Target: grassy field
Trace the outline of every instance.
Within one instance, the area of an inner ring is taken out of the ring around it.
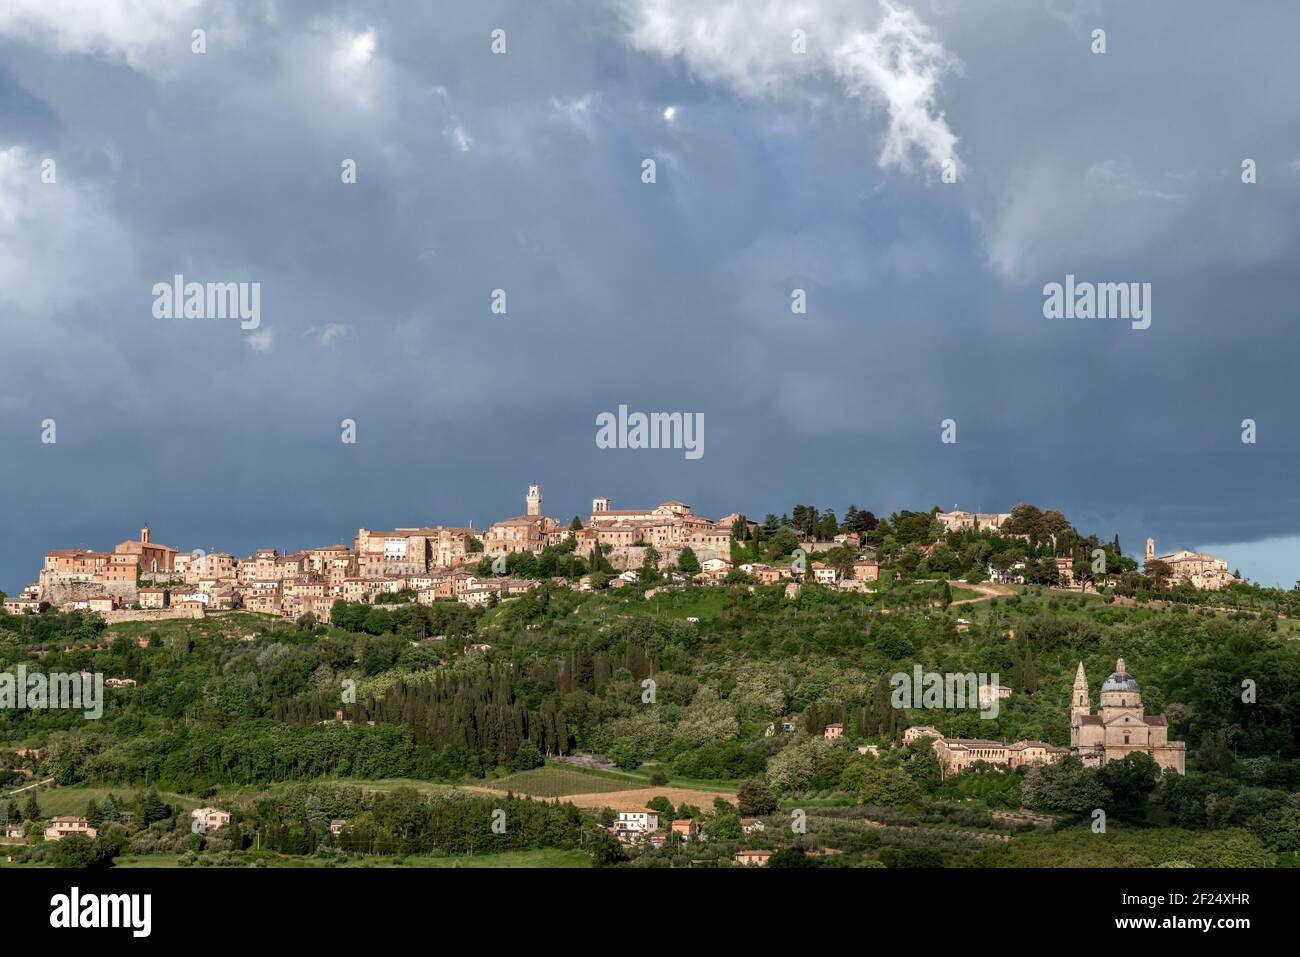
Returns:
[[[610,792],[625,790],[629,785],[629,779],[622,777],[614,778],[559,764],[551,764],[543,767],[509,775],[503,778],[484,780],[482,785],[496,789],[512,791],[516,794],[550,798],[579,794]]]
[[[503,794],[507,791],[540,799],[571,803],[578,807],[594,809],[608,807],[618,810],[639,810],[657,795],[667,797],[674,805],[689,803],[704,808],[711,808],[715,799],[721,797],[735,804],[735,784],[674,780],[666,785],[650,785],[648,773],[594,770],[559,764],[549,764],[545,767],[496,779],[487,779],[481,784],[475,783],[465,785],[471,792]]]
[[[599,600],[585,603],[578,607],[577,614],[601,620],[626,616],[658,616],[666,619],[683,620],[696,616],[704,622],[719,615],[727,602],[728,596],[725,589],[701,588],[663,590],[648,600],[643,600],[638,594],[602,593]]]
[[[119,801],[131,802],[142,789],[134,786],[104,787],[82,786],[43,788],[35,793],[42,812],[46,816],[84,815],[89,801],[99,801],[111,793]],[[166,803],[179,806],[187,812],[201,806],[199,798],[160,790],[159,795]],[[20,797],[20,803],[25,800],[33,792],[24,792]]]
[[[451,793],[457,790],[456,786],[444,783],[400,778],[367,780],[350,778],[320,778],[307,782],[278,782],[268,787],[253,787],[221,788],[205,802],[222,806],[233,804],[250,807],[263,798],[274,797],[283,790],[306,783],[339,786],[354,786],[371,793],[389,793],[402,788],[411,788],[425,796]]]
[[[331,779],[318,779],[312,782],[356,786],[367,792],[389,793],[402,788],[412,788],[426,795],[449,793],[457,789],[452,785],[422,780],[397,778],[369,780],[359,779]]]
[[[633,771],[617,769],[607,770],[573,767],[568,768],[576,773],[621,783],[621,788],[651,787],[650,777],[658,768],[648,765]],[[724,792],[733,792],[739,782],[716,779],[691,779],[669,775],[669,786],[698,790]]]
[[[164,639],[168,636],[180,633],[188,633],[195,637],[223,639],[236,639],[248,634],[258,634],[263,630],[288,632],[295,630],[294,625],[279,617],[239,611],[212,613],[202,619],[166,619],[159,621],[138,621],[118,622],[108,627],[106,635],[110,637],[122,637],[130,639],[149,638]]]
[[[402,858],[402,864],[396,864],[393,859],[375,857],[355,858],[334,867],[353,868],[384,867],[423,868],[585,868],[591,866],[589,855],[580,849],[558,849],[548,848],[483,855],[450,857],[413,856]],[[179,867],[179,854],[130,855],[119,858],[113,866],[132,869],[162,869]],[[264,857],[267,866],[281,868],[324,867],[327,863],[306,858],[290,858]],[[246,859],[230,866],[244,868],[254,866]]]

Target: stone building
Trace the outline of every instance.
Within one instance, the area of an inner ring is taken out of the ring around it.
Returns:
[[[974,513],[958,510],[950,512],[937,512],[934,517],[941,525],[944,533],[955,531],[973,530],[977,531],[992,530],[998,531],[1011,517],[1011,513]]]
[[[358,530],[354,551],[355,562],[349,557],[345,563],[354,567],[356,575],[363,577],[396,577],[426,574],[431,567],[450,567],[464,561],[470,551],[474,533],[472,528],[450,528],[438,527],[402,528],[390,531],[374,531],[363,528]],[[336,567],[336,577],[347,577],[344,572]],[[342,561],[340,557],[331,560],[332,565]]]
[[[1082,662],[1078,666],[1072,694],[1071,717],[1071,753],[1080,757],[1086,766],[1096,766],[1122,758],[1131,753],[1140,752],[1149,754],[1162,769],[1168,768],[1185,775],[1186,744],[1179,741],[1168,742],[1168,721],[1164,715],[1145,716],[1139,684],[1127,670],[1124,658],[1119,658],[1113,673],[1105,680],[1101,688],[1097,714],[1092,714],[1088,685]]]
[[[671,562],[683,547],[690,547],[699,560],[730,559],[731,525],[718,523],[693,513],[689,505],[679,501],[667,501],[653,508],[627,509],[613,509],[609,497],[593,498],[592,512],[585,528],[577,534],[581,552],[588,555],[596,545],[614,548],[626,548],[643,544],[652,546]]]
[[[1019,741],[1009,745],[993,740],[944,737],[935,727],[915,726],[904,731],[904,744],[930,736],[944,776],[961,772],[980,762],[997,766],[1015,767],[1054,763],[1069,755],[1078,756],[1086,766],[1096,767],[1135,752],[1149,754],[1161,769],[1168,768],[1180,774],[1185,774],[1185,742],[1167,740],[1168,722],[1164,715],[1146,716],[1139,687],[1122,658],[1116,661],[1116,669],[1102,685],[1097,714],[1092,714],[1086,675],[1080,661],[1073,688],[1070,719],[1070,748],[1062,748],[1039,741]]]
[[[1001,742],[985,739],[952,738],[940,737],[935,739],[933,747],[939,760],[941,773],[945,777],[965,770],[980,762],[991,765],[1013,768],[1030,765],[1055,763],[1068,755],[1070,750],[1040,741],[1021,740],[1009,745]],[[933,728],[923,728],[925,732]]]
[[[568,533],[556,519],[541,514],[541,495],[539,485],[533,484],[527,489],[525,514],[492,523],[483,538],[483,550],[486,555],[494,556],[528,552],[538,555],[546,546],[558,544]]]
[[[147,580],[168,580],[172,576],[174,559],[178,549],[152,542],[150,528],[146,525],[141,531],[139,540],[127,540],[115,547],[115,555],[132,557],[141,577]]]
[[[1155,540],[1148,537],[1145,544],[1145,560],[1148,564],[1155,560],[1167,564],[1172,572],[1170,584],[1175,585],[1187,582],[1200,589],[1217,590],[1238,580],[1228,570],[1227,561],[1202,553],[1183,550],[1159,556],[1155,554]]]
[[[87,549],[55,550],[46,553],[39,580],[41,600],[57,606],[70,601],[82,601],[104,594],[121,603],[131,604],[137,600],[137,583],[141,580],[154,582],[171,580],[175,573],[175,560],[179,550],[152,541],[150,530],[146,525],[141,531],[139,539],[128,540],[118,544],[112,552],[95,552]]]

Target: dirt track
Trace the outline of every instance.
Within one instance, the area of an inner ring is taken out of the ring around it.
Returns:
[[[537,799],[563,803],[573,803],[576,807],[597,809],[607,807],[620,811],[644,810],[646,802],[657,796],[665,796],[676,806],[686,803],[705,809],[711,809],[715,798],[721,797],[733,804],[737,802],[737,795],[731,792],[707,791],[667,786],[635,788],[622,791],[587,793]],[[505,791],[484,787],[474,786],[463,789],[471,791],[496,795],[505,795]]]
[[[981,593],[981,597],[956,600],[951,602],[951,606],[968,604],[987,600],[991,598],[1017,594],[1008,586],[986,582],[978,583],[952,581],[948,584],[952,587],[974,590]]]

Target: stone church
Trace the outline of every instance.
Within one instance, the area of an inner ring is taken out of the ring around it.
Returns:
[[[1082,662],[1078,666],[1072,694],[1070,743],[1072,753],[1080,757],[1086,766],[1096,766],[1122,758],[1129,753],[1143,752],[1151,756],[1162,769],[1168,768],[1185,775],[1186,743],[1179,741],[1168,742],[1168,721],[1164,715],[1145,716],[1139,684],[1127,670],[1124,658],[1116,661],[1116,670],[1102,683],[1097,714],[1092,714],[1088,685]]]

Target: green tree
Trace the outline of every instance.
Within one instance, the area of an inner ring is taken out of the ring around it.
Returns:
[[[610,832],[602,828],[591,828],[586,833],[587,848],[592,860],[593,866],[599,867],[615,865],[628,859],[626,853],[620,841]]]
[[[151,784],[146,793],[141,796],[139,803],[137,818],[140,824],[146,826],[155,822],[167,819],[171,815],[167,806],[162,800],[155,786]]]
[[[784,525],[777,530],[770,540],[769,547],[774,557],[782,557],[790,555],[799,545],[799,539],[794,529],[788,525]]]
[[[660,581],[662,577],[659,568],[659,552],[651,545],[646,545],[642,563],[639,572],[640,581],[645,584],[654,584]]]
[[[1162,590],[1167,587],[1174,572],[1169,564],[1158,559],[1152,559],[1145,563],[1145,575],[1153,590]]]
[[[646,808],[657,813],[662,819],[669,820],[673,819],[676,812],[674,806],[666,796],[658,795],[646,802]]]
[[[1144,816],[1148,795],[1156,788],[1161,771],[1153,758],[1143,752],[1135,752],[1126,755],[1123,759],[1106,763],[1098,770],[1098,779],[1111,793],[1113,806],[1119,809],[1121,814],[1132,817]]]
[[[776,851],[768,859],[767,868],[809,868],[818,866],[814,858],[809,858],[802,847],[787,847]]]
[[[693,550],[690,546],[684,546],[679,554],[678,563],[678,569],[684,574],[693,576],[699,572],[701,568],[699,560]]]
[[[864,766],[864,772],[856,783],[856,791],[862,802],[866,804],[883,806],[912,804],[922,796],[920,789],[910,776],[902,769],[880,767],[872,762]]]
[[[737,790],[738,807],[740,816],[753,817],[771,814],[777,810],[778,805],[777,798],[764,781],[757,779],[748,779],[741,782]]]
[[[1089,815],[1094,809],[1106,807],[1111,797],[1110,791],[1100,782],[1096,769],[1086,768],[1077,757],[1068,757],[1054,764],[1031,768],[1021,789],[1024,804],[1034,810],[1071,812],[1080,815]]]
[[[523,741],[519,746],[515,753],[507,764],[508,769],[516,772],[529,770],[544,766],[545,761],[542,753],[531,741]]]
[[[329,815],[325,812],[321,803],[316,794],[310,794],[307,799],[304,808],[304,813],[308,823],[315,827],[322,827],[328,823],[329,819]]]
[[[115,852],[114,847],[79,834],[71,834],[56,842],[52,855],[52,862],[59,867],[84,869],[110,866]]]
[[[1225,731],[1214,732],[1208,730],[1203,733],[1197,753],[1197,765],[1205,771],[1215,772],[1228,776],[1232,775],[1236,763],[1235,758],[1227,742]]]

